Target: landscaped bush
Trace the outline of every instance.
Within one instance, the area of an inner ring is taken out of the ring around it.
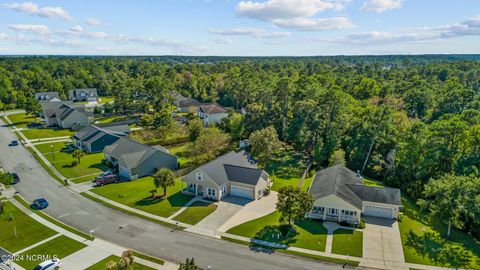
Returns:
[[[268,189],[265,189],[263,194],[264,196],[268,196],[269,195],[271,190],[269,189],[271,188],[266,188]]]
[[[73,160],[71,163],[71,167],[76,167],[78,165],[78,161],[77,160]]]
[[[365,227],[365,222],[364,218],[361,218],[361,220],[359,224],[358,225],[359,230],[360,229],[364,229]]]
[[[291,229],[292,229],[292,226],[288,224],[282,224],[278,227],[279,229],[279,230],[283,237],[286,237]]]

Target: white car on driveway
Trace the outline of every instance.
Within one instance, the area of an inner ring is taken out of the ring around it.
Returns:
[[[55,259],[48,260],[41,263],[32,270],[56,270],[60,269],[61,263],[59,259],[53,258]]]

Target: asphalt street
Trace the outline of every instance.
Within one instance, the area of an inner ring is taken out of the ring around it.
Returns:
[[[327,269],[342,269],[341,265],[323,263],[274,253],[270,254],[258,251],[252,251],[248,247],[184,232],[176,231],[148,221],[119,212],[94,202],[62,186],[48,175],[32,155],[22,146],[11,147],[7,144],[12,140],[17,139],[11,129],[5,126],[4,122],[0,122],[0,158],[6,171],[17,171],[22,181],[14,187],[29,201],[42,197],[47,199],[51,205],[44,211],[53,217],[86,233],[93,230],[95,236],[116,244],[175,262],[182,262],[188,257],[194,257],[199,266],[206,267],[211,265],[212,269],[238,270],[255,269],[261,270],[272,269]]]

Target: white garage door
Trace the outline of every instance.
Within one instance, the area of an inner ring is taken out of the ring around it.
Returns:
[[[236,196],[242,197],[245,198],[252,199],[252,189],[245,188],[234,186],[232,186],[231,189],[231,195]]]
[[[392,208],[381,207],[369,205],[366,205],[364,211],[364,215],[371,216],[381,217],[386,218],[391,218],[393,217],[392,212]]]

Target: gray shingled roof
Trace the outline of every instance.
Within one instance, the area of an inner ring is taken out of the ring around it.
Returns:
[[[87,97],[91,95],[89,94],[94,94],[94,96],[98,96],[96,88],[84,88],[82,89],[77,89],[71,90],[69,91],[71,96],[73,95],[75,97],[79,97],[82,92],[86,94]]]
[[[134,168],[136,167],[153,154],[158,151],[173,156],[164,148],[164,150],[147,145],[141,143],[130,139],[125,137],[124,136],[111,145],[104,148],[104,153],[105,153],[118,159],[119,164],[123,167],[130,168]]]
[[[198,106],[203,105],[198,100],[190,98],[187,98],[187,99],[179,101],[179,107],[183,107]]]
[[[315,199],[318,199],[332,194],[346,201],[361,210],[362,208],[363,201],[369,201],[381,203],[400,205],[400,190],[392,188],[380,188],[367,186],[363,186],[363,180],[354,172],[342,165],[336,165],[317,172],[310,186],[309,191]]]
[[[37,99],[37,100],[41,97],[43,97],[48,96],[48,100],[50,100],[54,98],[60,98],[59,93],[55,91],[50,91],[52,92],[39,92],[35,93],[35,99]]]
[[[224,165],[233,165],[239,167],[250,168],[255,169],[257,168],[256,164],[250,159],[246,151],[241,151],[237,153],[233,151],[231,151],[204,165],[198,168],[205,173],[214,181],[219,185],[225,184],[229,179],[229,178],[225,169]]]
[[[224,164],[224,169],[226,173],[228,181],[229,180],[230,181],[248,184],[253,185],[257,185],[257,184],[262,177],[265,179],[267,178],[266,174],[263,170],[255,168],[250,168],[232,165],[228,164]]]
[[[102,127],[91,125],[88,126],[82,129],[75,134],[73,136],[74,139],[87,142],[94,141],[95,139],[100,137],[106,134],[110,134],[118,137],[125,136],[130,132],[130,128],[128,125],[110,126]]]
[[[227,113],[227,110],[223,107],[217,104],[206,104],[208,105],[203,105],[199,106],[199,110],[204,113],[208,114],[212,114]]]

